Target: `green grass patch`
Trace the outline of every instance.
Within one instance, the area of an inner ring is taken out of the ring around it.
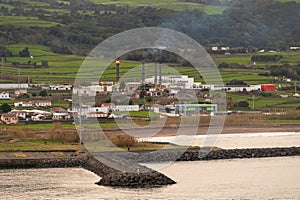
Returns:
[[[36,17],[32,17],[16,16],[1,16],[0,19],[0,25],[6,25],[23,26],[41,27],[51,27],[57,25],[58,25],[58,23],[49,21],[41,20]]]
[[[202,11],[208,14],[222,14],[223,12],[227,7],[221,6],[206,5],[197,3],[179,1],[177,0],[166,0],[162,1],[158,0],[131,0],[125,1],[105,0],[90,0],[95,3],[108,4],[112,4],[120,6],[130,5],[128,6],[138,7],[142,6],[147,7],[161,8],[173,10],[178,11],[189,10],[193,10],[197,9]]]
[[[79,150],[79,144],[73,143],[62,142],[49,140],[36,138],[25,138],[17,139],[13,138],[9,139],[1,137],[0,138],[0,151],[4,151],[11,150],[16,151],[37,150]]]

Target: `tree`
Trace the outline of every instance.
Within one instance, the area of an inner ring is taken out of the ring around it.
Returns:
[[[44,60],[41,62],[41,65],[44,67],[48,67],[48,61]]]
[[[30,55],[30,53],[28,47],[25,47],[23,50],[19,51],[19,56],[22,57],[29,57]]]
[[[250,107],[249,106],[249,103],[246,101],[240,101],[237,103],[237,107],[246,108]]]
[[[139,99],[143,99],[146,95],[146,91],[144,90],[143,89],[140,93],[139,97],[141,98]]]
[[[146,101],[149,103],[152,102],[152,98],[151,97],[147,97]]]
[[[48,96],[48,94],[46,90],[42,90],[39,92],[39,96],[46,97],[44,96]]]
[[[247,84],[247,83],[241,80],[237,80],[236,79],[232,80],[225,84],[228,85],[235,85],[246,86]]]
[[[6,103],[5,103],[0,106],[2,107],[0,107],[3,113],[6,113],[11,111],[11,106]]]

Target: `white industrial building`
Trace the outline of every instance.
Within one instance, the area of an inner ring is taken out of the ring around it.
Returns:
[[[53,91],[71,91],[73,87],[73,86],[68,84],[66,85],[50,85],[50,90]]]
[[[111,92],[116,91],[117,88],[116,87],[112,85],[105,86],[95,85],[91,85],[93,86],[76,87],[73,88],[73,93],[82,96],[86,95],[89,96],[96,96],[97,93],[106,92]]]
[[[13,89],[11,90],[16,89],[28,89],[29,87],[29,85],[27,84],[0,84],[0,90],[7,89]]]
[[[166,86],[168,88],[173,89],[171,88],[186,89],[191,89],[197,85],[201,85],[201,83],[200,82],[196,83],[194,82],[194,78],[189,78],[188,76],[184,75],[172,75],[170,76],[163,76],[161,77],[161,81],[162,85]],[[146,84],[147,83],[151,83],[154,84],[155,82],[155,76],[150,77],[152,78],[145,79]]]
[[[116,106],[111,110],[117,112],[119,111],[122,112],[139,111],[139,105],[118,105]]]
[[[228,92],[239,92],[248,91],[246,92],[255,91],[259,91],[261,90],[261,86],[259,85],[242,86],[225,86],[209,85],[203,85],[204,88],[207,88],[212,91],[223,91],[221,90]]]

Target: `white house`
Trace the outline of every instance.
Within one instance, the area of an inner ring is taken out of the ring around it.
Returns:
[[[53,115],[52,119],[55,120],[67,120],[71,119],[71,115],[67,112],[63,113],[53,113]]]
[[[7,100],[11,99],[9,93],[5,92],[1,92],[3,93],[0,93],[0,99],[3,100]]]
[[[102,112],[89,112],[87,113],[86,114],[86,118],[104,118],[108,117],[108,113]]]
[[[36,101],[22,102],[18,102],[14,103],[14,106],[17,107],[31,107],[35,106],[40,107],[51,107],[52,105],[51,101],[49,100],[34,100]]]
[[[53,91],[71,91],[73,86],[68,84],[64,85],[50,85],[50,90]]]
[[[139,111],[139,105],[117,105],[117,107],[116,105],[114,109],[113,107],[113,111],[127,112],[134,111]]]
[[[14,102],[14,107],[32,107],[33,106],[32,102],[16,102],[15,104]]]
[[[32,101],[32,103],[34,106],[43,107],[51,107],[52,105],[51,101],[49,100],[34,100],[36,101]]]
[[[42,121],[46,119],[46,116],[42,114],[38,114],[31,116],[31,119],[34,121]]]

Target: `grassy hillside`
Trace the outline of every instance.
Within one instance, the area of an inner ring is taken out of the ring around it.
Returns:
[[[175,0],[163,0],[165,1],[157,0],[131,0],[125,1],[105,0],[89,0],[95,3],[108,4],[112,4],[120,6],[124,6],[128,5],[129,6],[138,7],[142,6],[147,7],[161,8],[175,10],[175,11],[192,10],[197,9],[202,11],[208,14],[222,14],[223,12],[227,7],[225,6],[206,5],[198,3],[186,2]]]

